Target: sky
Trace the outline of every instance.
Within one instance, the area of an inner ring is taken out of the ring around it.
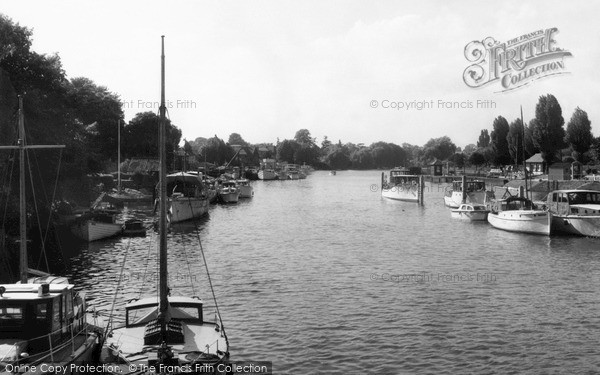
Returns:
[[[109,1],[1,0],[0,11],[19,24],[33,29],[33,51],[50,54],[58,53],[68,78],[85,77],[121,96],[127,122],[139,112],[157,111],[160,98],[160,36],[165,34],[166,66],[166,94],[169,117],[187,140],[217,135],[226,140],[235,131],[252,144],[293,138],[298,129],[308,129],[319,145],[325,136],[332,141],[370,144],[379,141],[422,145],[432,138],[448,136],[460,147],[476,142],[482,129],[492,130],[493,119],[502,115],[510,122],[519,117],[521,105],[526,123],[535,115],[535,107],[541,95],[552,94],[559,100],[566,126],[577,106],[587,112],[595,136],[600,135],[600,70],[596,66],[600,61],[600,24],[596,19],[600,11],[600,1],[375,1],[290,0],[252,1]],[[551,71],[561,73],[534,80],[521,87],[506,91],[498,80],[477,88],[467,86],[462,74],[472,63],[464,56],[467,44],[490,37],[501,43],[555,27],[553,46],[572,53],[557,60],[563,65]]]

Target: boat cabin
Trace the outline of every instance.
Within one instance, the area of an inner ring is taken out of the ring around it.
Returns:
[[[486,211],[487,209],[488,208],[484,205],[478,204],[461,204],[459,207],[458,211]]]
[[[74,285],[66,284],[66,278],[60,278],[50,277],[54,279],[60,279],[58,283],[6,284],[0,285],[0,341],[5,343],[13,341],[19,348],[13,354],[18,356],[23,352],[30,354],[43,352],[65,340],[69,339],[83,328],[83,312],[81,306],[83,302],[73,289]]]
[[[484,181],[467,181],[466,184],[466,191],[468,192],[485,191],[486,187]],[[459,180],[457,181],[453,181],[452,191],[455,192],[462,192],[463,190],[462,182],[463,181]]]
[[[390,171],[390,181],[389,181],[391,185],[398,185],[409,184],[414,185],[418,184],[419,180],[419,176],[412,173],[409,169],[405,168],[395,168]]]
[[[224,188],[226,188],[233,189],[237,187],[237,183],[234,181],[225,181],[220,185]]]
[[[576,215],[580,216],[591,215],[600,215],[600,191],[586,190],[561,190],[552,192],[548,195],[547,204],[550,211],[555,214],[562,215]]]
[[[180,344],[185,342],[184,331],[182,322],[199,325],[203,324],[203,304],[201,300],[196,297],[191,298],[187,297],[169,297],[169,313],[170,319],[167,325],[167,342],[170,344]],[[144,333],[144,345],[156,345],[161,343],[162,339],[160,332],[161,323],[158,319],[159,313],[159,303],[157,298],[146,298],[141,300],[133,301],[126,306],[126,327],[145,326]]]
[[[504,211],[525,210],[532,210],[536,208],[532,201],[528,199],[523,197],[513,196],[508,198],[497,201],[497,207],[498,211]]]
[[[202,197],[205,187],[199,175],[193,174],[186,172],[180,172],[172,174],[166,176],[167,188],[167,196],[169,197],[173,196],[194,197]]]

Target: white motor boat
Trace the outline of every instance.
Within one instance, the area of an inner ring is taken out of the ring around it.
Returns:
[[[408,168],[394,168],[389,173],[389,181],[385,181],[385,177],[382,172],[382,186],[381,193],[382,197],[389,199],[402,201],[415,202],[419,202],[419,194],[421,194],[421,189],[419,188],[420,180],[420,176],[415,174],[411,174]]]
[[[90,242],[99,240],[115,236],[122,233],[123,223],[116,223],[116,213],[108,211],[96,210],[87,212],[76,218],[70,227],[71,232],[80,239]]]
[[[526,198],[513,196],[505,199],[497,200],[487,218],[488,222],[496,228],[508,231],[544,235],[551,235],[552,214],[550,212],[536,208],[532,201]]]
[[[235,181],[229,180],[231,181],[226,181],[222,183],[220,187],[218,188],[218,192],[219,198],[222,203],[237,203],[239,199],[240,195],[240,190],[239,190]]]
[[[208,189],[204,184],[199,175],[186,172],[178,172],[166,176],[169,221],[172,223],[180,222],[201,217],[207,214],[209,209],[209,194]]]
[[[236,181],[238,189],[239,189],[239,198],[251,198],[255,195],[254,194],[253,188],[249,180],[245,179],[241,179]]]
[[[466,181],[466,188],[463,192],[462,180],[458,180],[452,182],[452,187],[446,188],[445,192],[444,201],[445,205],[451,208],[458,208],[463,203],[486,204],[492,197],[494,193],[486,191],[485,181]]]
[[[560,233],[571,234],[583,236],[596,237],[600,237],[600,191],[588,190],[560,190],[549,193],[547,200],[547,206],[552,215],[552,230]]]
[[[453,218],[472,221],[486,221],[489,213],[490,212],[485,205],[479,204],[461,204],[458,209],[451,209],[451,217]]]

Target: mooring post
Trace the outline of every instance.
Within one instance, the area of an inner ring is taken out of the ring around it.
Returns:
[[[424,189],[424,179],[423,175],[419,175],[419,182],[418,201],[419,205],[423,206],[424,204],[424,199],[423,195]]]
[[[463,204],[466,203],[467,193],[467,177],[468,176],[464,175],[462,177],[462,202]]]

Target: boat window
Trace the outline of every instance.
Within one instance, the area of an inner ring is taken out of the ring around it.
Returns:
[[[36,321],[41,323],[46,321],[48,316],[49,306],[49,304],[45,302],[41,303],[39,303],[35,305],[34,312],[35,319]]]
[[[53,300],[52,315],[52,331],[55,331],[60,329],[61,323],[61,318],[60,313],[61,315],[60,302],[60,295],[58,298],[54,298]]]
[[[24,307],[20,305],[11,304],[4,305],[0,305],[0,328],[9,327],[21,326],[24,322],[23,318],[24,314]]]
[[[157,318],[158,314],[158,305],[153,305],[151,306],[145,306],[134,308],[127,310],[127,318],[126,325],[128,326],[146,323]]]
[[[201,307],[195,306],[180,306],[172,305],[171,314],[172,317],[178,319],[183,319],[181,320],[188,319],[199,320],[202,316],[201,311]]]
[[[553,202],[557,202],[558,195],[557,193],[553,193],[552,196],[552,200]]]

